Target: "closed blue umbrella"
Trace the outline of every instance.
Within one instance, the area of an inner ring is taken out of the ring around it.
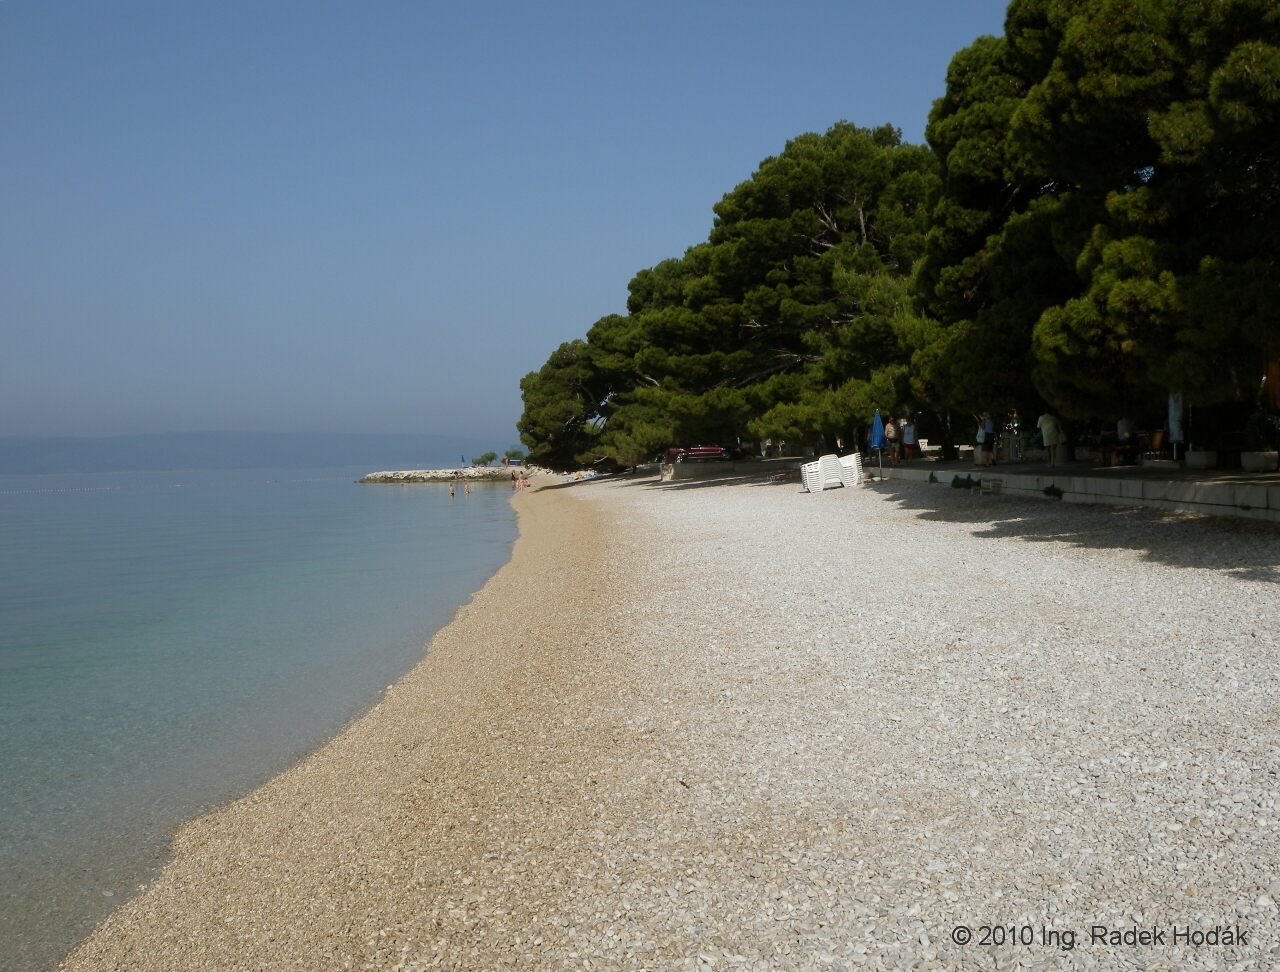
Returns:
[[[877,449],[882,449],[886,443],[886,438],[884,432],[884,426],[880,410],[876,409],[872,422],[869,443],[869,447]]]
[[[886,439],[882,417],[879,409],[877,407],[873,419],[868,443],[870,448],[876,449],[878,454],[879,472],[880,478],[883,478],[882,451],[886,443]]]

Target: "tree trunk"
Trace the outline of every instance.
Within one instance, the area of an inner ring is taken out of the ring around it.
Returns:
[[[946,461],[952,461],[959,457],[952,431],[950,409],[942,413],[934,412],[939,421],[939,426],[942,431],[942,459]]]

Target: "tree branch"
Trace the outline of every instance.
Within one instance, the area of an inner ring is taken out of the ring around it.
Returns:
[[[767,376],[784,371],[798,363],[814,363],[821,360],[821,356],[795,354],[774,349],[780,360],[777,364],[752,374],[735,379],[728,379],[714,387],[741,387]]]

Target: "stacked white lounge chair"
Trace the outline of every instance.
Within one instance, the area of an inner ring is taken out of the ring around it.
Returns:
[[[861,456],[857,453],[843,457],[838,457],[833,454],[820,457],[817,461],[805,464],[801,468],[802,481],[805,488],[813,494],[831,488],[858,485],[862,478]]]
[[[845,485],[857,485],[861,483],[863,478],[862,458],[860,453],[856,452],[847,456],[839,457],[839,461],[846,471]]]

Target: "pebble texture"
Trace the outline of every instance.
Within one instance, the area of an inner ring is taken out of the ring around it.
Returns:
[[[941,487],[881,485],[805,495],[793,485],[734,485],[619,479],[519,495],[522,534],[512,560],[436,639],[426,660],[333,743],[261,789],[182,830],[169,868],[70,957],[69,969],[874,969],[1272,969],[1280,966],[1280,710],[1277,706],[1280,533],[1270,526],[975,495]],[[1241,926],[1249,944],[1223,947],[1089,945],[1092,924],[1117,928]],[[978,945],[983,924],[1075,930],[1077,947]],[[976,934],[964,948],[950,940],[960,923]]]

